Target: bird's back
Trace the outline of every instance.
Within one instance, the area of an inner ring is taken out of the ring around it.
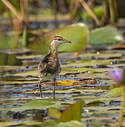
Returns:
[[[39,76],[41,80],[50,80],[56,77],[56,74],[57,76],[60,71],[60,67],[57,55],[54,55],[53,57],[53,55],[49,53],[47,56],[45,56],[43,60],[39,63],[38,68]]]

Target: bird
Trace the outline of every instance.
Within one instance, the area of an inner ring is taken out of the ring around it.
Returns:
[[[43,58],[44,59],[40,61],[38,65],[38,69],[39,81],[38,86],[40,94],[41,99],[42,97],[42,92],[41,88],[42,84],[44,84],[50,81],[54,82],[53,83],[53,97],[55,100],[55,92],[56,82],[56,78],[59,74],[61,71],[61,69],[58,56],[58,47],[62,44],[67,43],[71,43],[71,41],[65,39],[61,36],[60,35],[56,35],[52,37],[50,45],[48,54]]]

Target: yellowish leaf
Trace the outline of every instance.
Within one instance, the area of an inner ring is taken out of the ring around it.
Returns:
[[[84,101],[77,101],[76,103],[72,104],[67,108],[63,111],[59,119],[59,122],[65,122],[69,121],[74,120],[80,121],[81,117],[81,115],[82,109],[84,105]]]
[[[54,108],[49,108],[48,111],[48,116],[53,117],[51,118],[59,119],[61,115],[61,112],[58,110]]]

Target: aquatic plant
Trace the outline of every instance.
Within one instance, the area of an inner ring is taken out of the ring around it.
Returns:
[[[116,68],[115,66],[114,71],[110,71],[110,73],[109,73],[112,78],[116,83],[120,85],[122,93],[121,91],[121,101],[120,110],[119,123],[119,127],[123,126],[122,125],[123,118],[124,108],[125,104],[124,106],[125,100],[125,66],[122,70],[121,72],[120,70],[117,66]]]
[[[114,70],[109,72],[110,75],[115,82],[120,83],[122,79],[122,73],[118,67],[115,67]]]

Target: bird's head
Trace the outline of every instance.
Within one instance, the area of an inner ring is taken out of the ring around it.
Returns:
[[[59,35],[55,35],[52,39],[51,46],[53,46],[57,47],[61,44],[66,43],[71,43],[71,41],[65,39]]]

